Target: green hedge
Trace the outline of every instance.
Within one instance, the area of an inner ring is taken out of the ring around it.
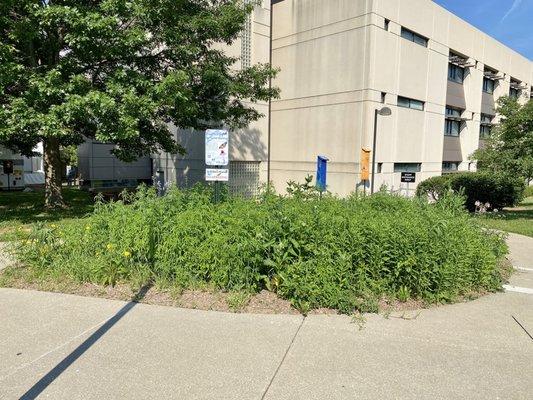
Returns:
[[[38,273],[104,284],[153,281],[160,285],[193,288],[206,285],[222,290],[240,290],[256,292],[266,288],[289,300],[302,311],[320,307],[331,307],[347,313],[357,309],[374,310],[381,296],[424,299],[430,302],[450,301],[474,291],[497,290],[501,287],[499,263],[507,249],[501,237],[483,229],[462,208],[461,199],[451,196],[434,205],[417,199],[411,200],[383,194],[370,197],[332,198],[289,198],[270,195],[260,200],[230,199],[219,204],[212,204],[210,193],[199,189],[190,191],[171,190],[165,197],[157,198],[152,190],[140,192],[129,206],[121,202],[97,205],[94,214],[87,219],[59,226],[40,226],[35,229],[30,240],[20,247],[19,256]]]
[[[493,209],[500,209],[504,207],[511,207],[517,205],[523,199],[525,188],[525,184],[522,179],[502,174],[496,174],[483,172],[449,174],[430,178],[420,183],[417,189],[417,196],[422,197],[428,197],[433,200],[437,200],[449,192],[459,193],[465,196],[465,207],[470,211],[475,211],[476,207],[475,203],[479,201],[482,203],[489,203]]]

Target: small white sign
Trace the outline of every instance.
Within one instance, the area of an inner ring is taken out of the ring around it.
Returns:
[[[207,166],[225,166],[229,164],[229,135],[227,130],[206,130],[205,137],[205,161]]]
[[[221,181],[225,182],[229,181],[229,169],[206,169],[206,181]]]

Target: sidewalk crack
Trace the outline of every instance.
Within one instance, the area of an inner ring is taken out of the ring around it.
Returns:
[[[533,337],[531,333],[519,322],[517,318],[516,318],[512,315],[511,315],[514,320],[523,330],[529,337],[532,341],[533,339]]]
[[[279,364],[274,373],[261,397],[261,400],[264,400],[269,391],[269,390],[273,383],[290,350],[306,319],[306,316],[304,316],[298,327],[281,360]]]

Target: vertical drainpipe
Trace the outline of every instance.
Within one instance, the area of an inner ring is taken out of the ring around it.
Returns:
[[[267,187],[270,188],[271,174],[271,138],[272,116],[272,100],[270,97],[268,105],[268,126],[267,161]],[[274,4],[274,0],[270,0],[270,23],[269,46],[269,64],[272,68],[273,50],[273,20]],[[269,78],[269,90],[273,89],[272,88],[272,77]]]

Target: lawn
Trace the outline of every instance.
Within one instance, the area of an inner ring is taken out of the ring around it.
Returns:
[[[528,197],[518,207],[507,209],[501,212],[488,214],[480,217],[485,225],[491,228],[533,237],[533,197]]]
[[[76,219],[85,216],[93,211],[93,201],[91,193],[74,188],[64,188],[63,193],[68,206],[66,209],[51,211],[44,208],[44,191],[24,192],[0,192],[0,241],[4,241],[22,237],[30,224],[38,222],[56,222],[62,220]]]

